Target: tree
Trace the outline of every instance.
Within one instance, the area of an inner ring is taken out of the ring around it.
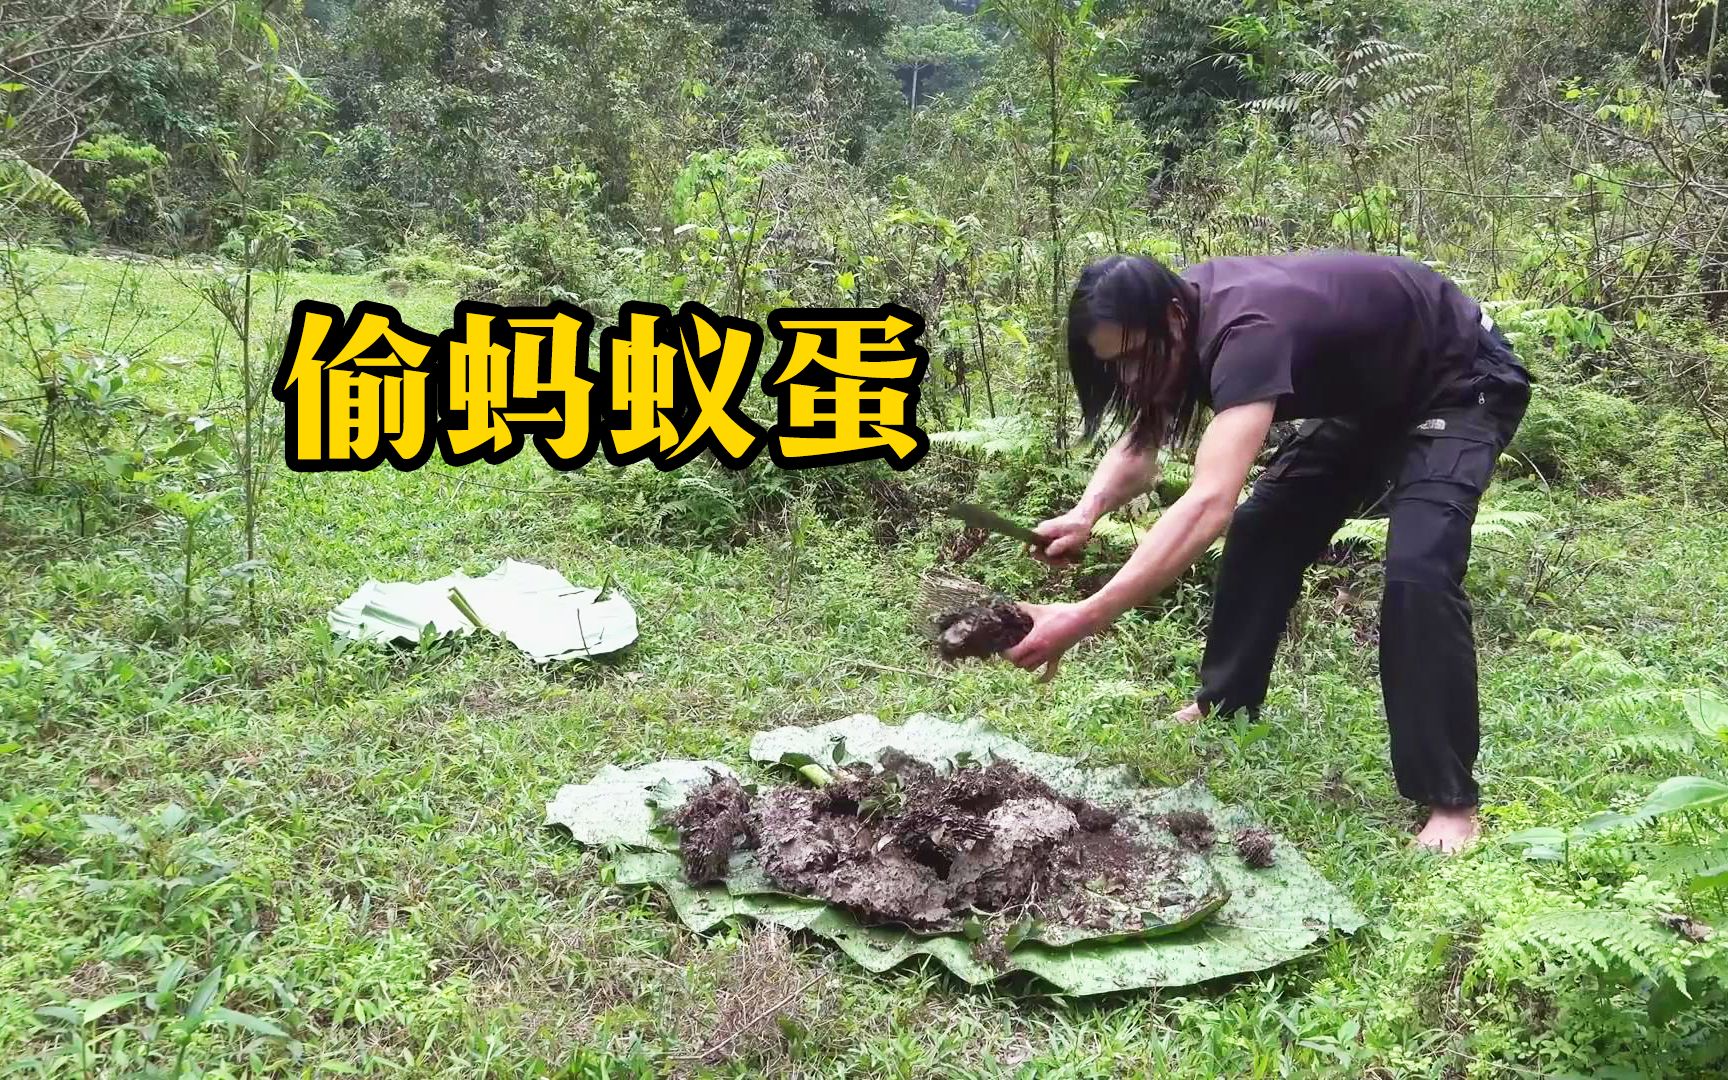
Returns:
[[[909,115],[916,115],[920,92],[921,75],[974,66],[983,54],[982,40],[971,23],[952,13],[940,12],[934,18],[921,24],[900,26],[890,33],[884,45],[884,54],[908,88]]]
[[[1056,409],[1055,442],[1060,451],[1068,447],[1067,398],[1056,345],[1068,288],[1061,204],[1070,160],[1083,148],[1088,125],[1077,122],[1080,115],[1106,109],[1130,79],[1101,73],[1097,61],[1110,39],[1093,20],[1096,0],[991,0],[983,14],[1000,22],[1041,75],[1043,123],[1040,135],[1045,147],[1042,185],[1045,195],[1050,291],[1049,321],[1046,327],[1054,376],[1050,385]],[[1025,123],[1017,114],[1015,125]],[[1019,134],[1031,135],[1029,128]]]
[[[146,47],[153,39],[185,33],[235,5],[230,2],[211,3],[200,10],[142,0],[11,0],[0,7],[6,30],[0,37],[0,83],[7,91],[6,123],[0,126],[0,153],[50,173],[64,163],[88,131],[90,122],[104,104],[100,87],[122,57]]]

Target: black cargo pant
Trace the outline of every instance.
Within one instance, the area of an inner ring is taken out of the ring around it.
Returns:
[[[1197,699],[1215,715],[1259,708],[1265,696],[1274,654],[1307,567],[1320,555],[1344,520],[1371,507],[1390,514],[1380,632],[1380,674],[1397,786],[1404,797],[1433,806],[1475,806],[1479,794],[1472,772],[1479,745],[1477,674],[1471,607],[1463,588],[1476,509],[1499,457],[1524,415],[1530,393],[1528,376],[1497,329],[1480,330],[1475,368],[1454,380],[1422,415],[1387,425],[1350,417],[1305,421],[1278,451],[1235,514],[1226,538]]]

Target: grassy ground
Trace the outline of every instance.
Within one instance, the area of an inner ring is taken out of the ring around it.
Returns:
[[[256,627],[211,625],[190,642],[156,634],[175,535],[153,521],[70,540],[52,504],[10,493],[0,580],[6,611],[0,681],[15,749],[0,759],[0,1059],[29,1072],[129,1074],[183,1060],[215,1075],[261,1072],[634,1075],[704,1067],[731,1074],[1112,1076],[1445,1075],[1471,1066],[1470,1015],[1417,930],[1427,902],[1468,873],[1410,849],[1413,814],[1391,786],[1373,662],[1372,575],[1324,568],[1302,603],[1263,723],[1170,728],[1159,720],[1191,690],[1205,593],[1199,582],[1076,653],[1049,686],[1001,664],[937,670],[918,643],[909,614],[917,576],[951,530],[927,518],[884,547],[872,520],[830,520],[803,504],[739,544],[678,544],[644,523],[675,490],[601,464],[558,478],[530,452],[507,466],[272,478],[265,532],[270,563]],[[1136,766],[1158,783],[1201,777],[1224,799],[1252,804],[1370,914],[1371,928],[1287,969],[1197,990],[1062,1005],[967,990],[927,969],[867,978],[817,943],[739,931],[704,939],[684,932],[659,898],[610,886],[600,860],[539,827],[546,799],[606,763],[701,755],[742,762],[752,732],[866,710],[894,720],[920,710],[985,719],[1036,747]],[[1674,770],[1660,761],[1606,757],[1614,726],[1584,706],[1592,685],[1528,638],[1540,626],[1588,634],[1679,679],[1721,680],[1728,663],[1728,523],[1685,503],[1585,500],[1527,484],[1501,488],[1496,504],[1543,512],[1540,530],[1483,542],[1472,577],[1482,652],[1488,832],[1573,820]],[[640,609],[642,641],[621,659],[542,672],[485,639],[408,654],[339,646],[320,631],[323,613],[367,577],[407,580],[489,568],[505,556],[540,561],[582,582],[614,577]],[[120,264],[74,259],[56,305],[91,338],[117,321],[154,353],[199,356],[210,324],[181,271],[146,270],[107,319]],[[183,1038],[170,1021],[219,963],[219,1004],[287,1030],[292,1044],[216,1021]],[[367,279],[300,275],[292,291],[346,305],[381,292]],[[416,326],[442,327],[452,296],[417,286],[393,299]],[[205,383],[190,369],[149,392],[195,405]],[[106,999],[119,1003],[82,1025],[37,1008]],[[976,556],[980,573],[1013,576],[1013,552],[993,547]],[[154,1013],[144,994],[184,963],[175,996]],[[1462,864],[1524,864],[1489,843]],[[742,1026],[784,997],[786,1022]],[[158,816],[168,803],[192,815],[179,826]]]

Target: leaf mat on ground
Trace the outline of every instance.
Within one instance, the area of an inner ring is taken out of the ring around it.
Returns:
[[[631,770],[607,767],[588,785],[568,785],[548,807],[546,824],[566,826],[578,842],[619,850],[616,867],[619,884],[654,884],[666,893],[682,922],[700,933],[741,917],[825,936],[868,971],[884,972],[916,956],[931,956],[965,982],[979,986],[1018,971],[1034,977],[1032,988],[1076,995],[1189,984],[1280,965],[1307,953],[1333,932],[1354,932],[1364,919],[1288,842],[1277,838],[1274,865],[1251,870],[1222,842],[1205,857],[1230,894],[1222,906],[1198,923],[1166,935],[1062,945],[1023,940],[996,967],[981,961],[965,934],[918,935],[901,928],[867,926],[830,904],[767,893],[751,877],[751,861],[735,857],[727,883],[693,887],[682,880],[672,837],[655,829],[655,806],[668,811],[690,790],[731,771],[714,762],[664,762]],[[1004,759],[1041,778],[1056,790],[1146,821],[1177,810],[1196,810],[1210,817],[1220,838],[1260,823],[1242,808],[1225,806],[1198,785],[1162,790],[1141,787],[1125,767],[1091,768],[1060,756],[1040,753],[976,723],[956,724],[919,714],[898,727],[858,715],[811,728],[787,727],[761,733],[752,742],[751,757],[759,762],[793,768],[874,761],[889,748],[943,769],[965,760]]]
[[[329,627],[337,634],[361,640],[418,642],[428,626],[435,635],[466,635],[482,628],[507,639],[538,664],[616,652],[637,640],[636,614],[628,599],[615,592],[573,586],[560,572],[536,564],[507,559],[485,576],[473,577],[458,573],[425,582],[366,582],[328,614]]]

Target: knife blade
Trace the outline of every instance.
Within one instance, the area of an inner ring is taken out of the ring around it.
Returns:
[[[1046,548],[1051,541],[993,511],[978,505],[955,501],[948,509],[949,515],[962,521],[971,526],[1016,539],[1040,549]]]

